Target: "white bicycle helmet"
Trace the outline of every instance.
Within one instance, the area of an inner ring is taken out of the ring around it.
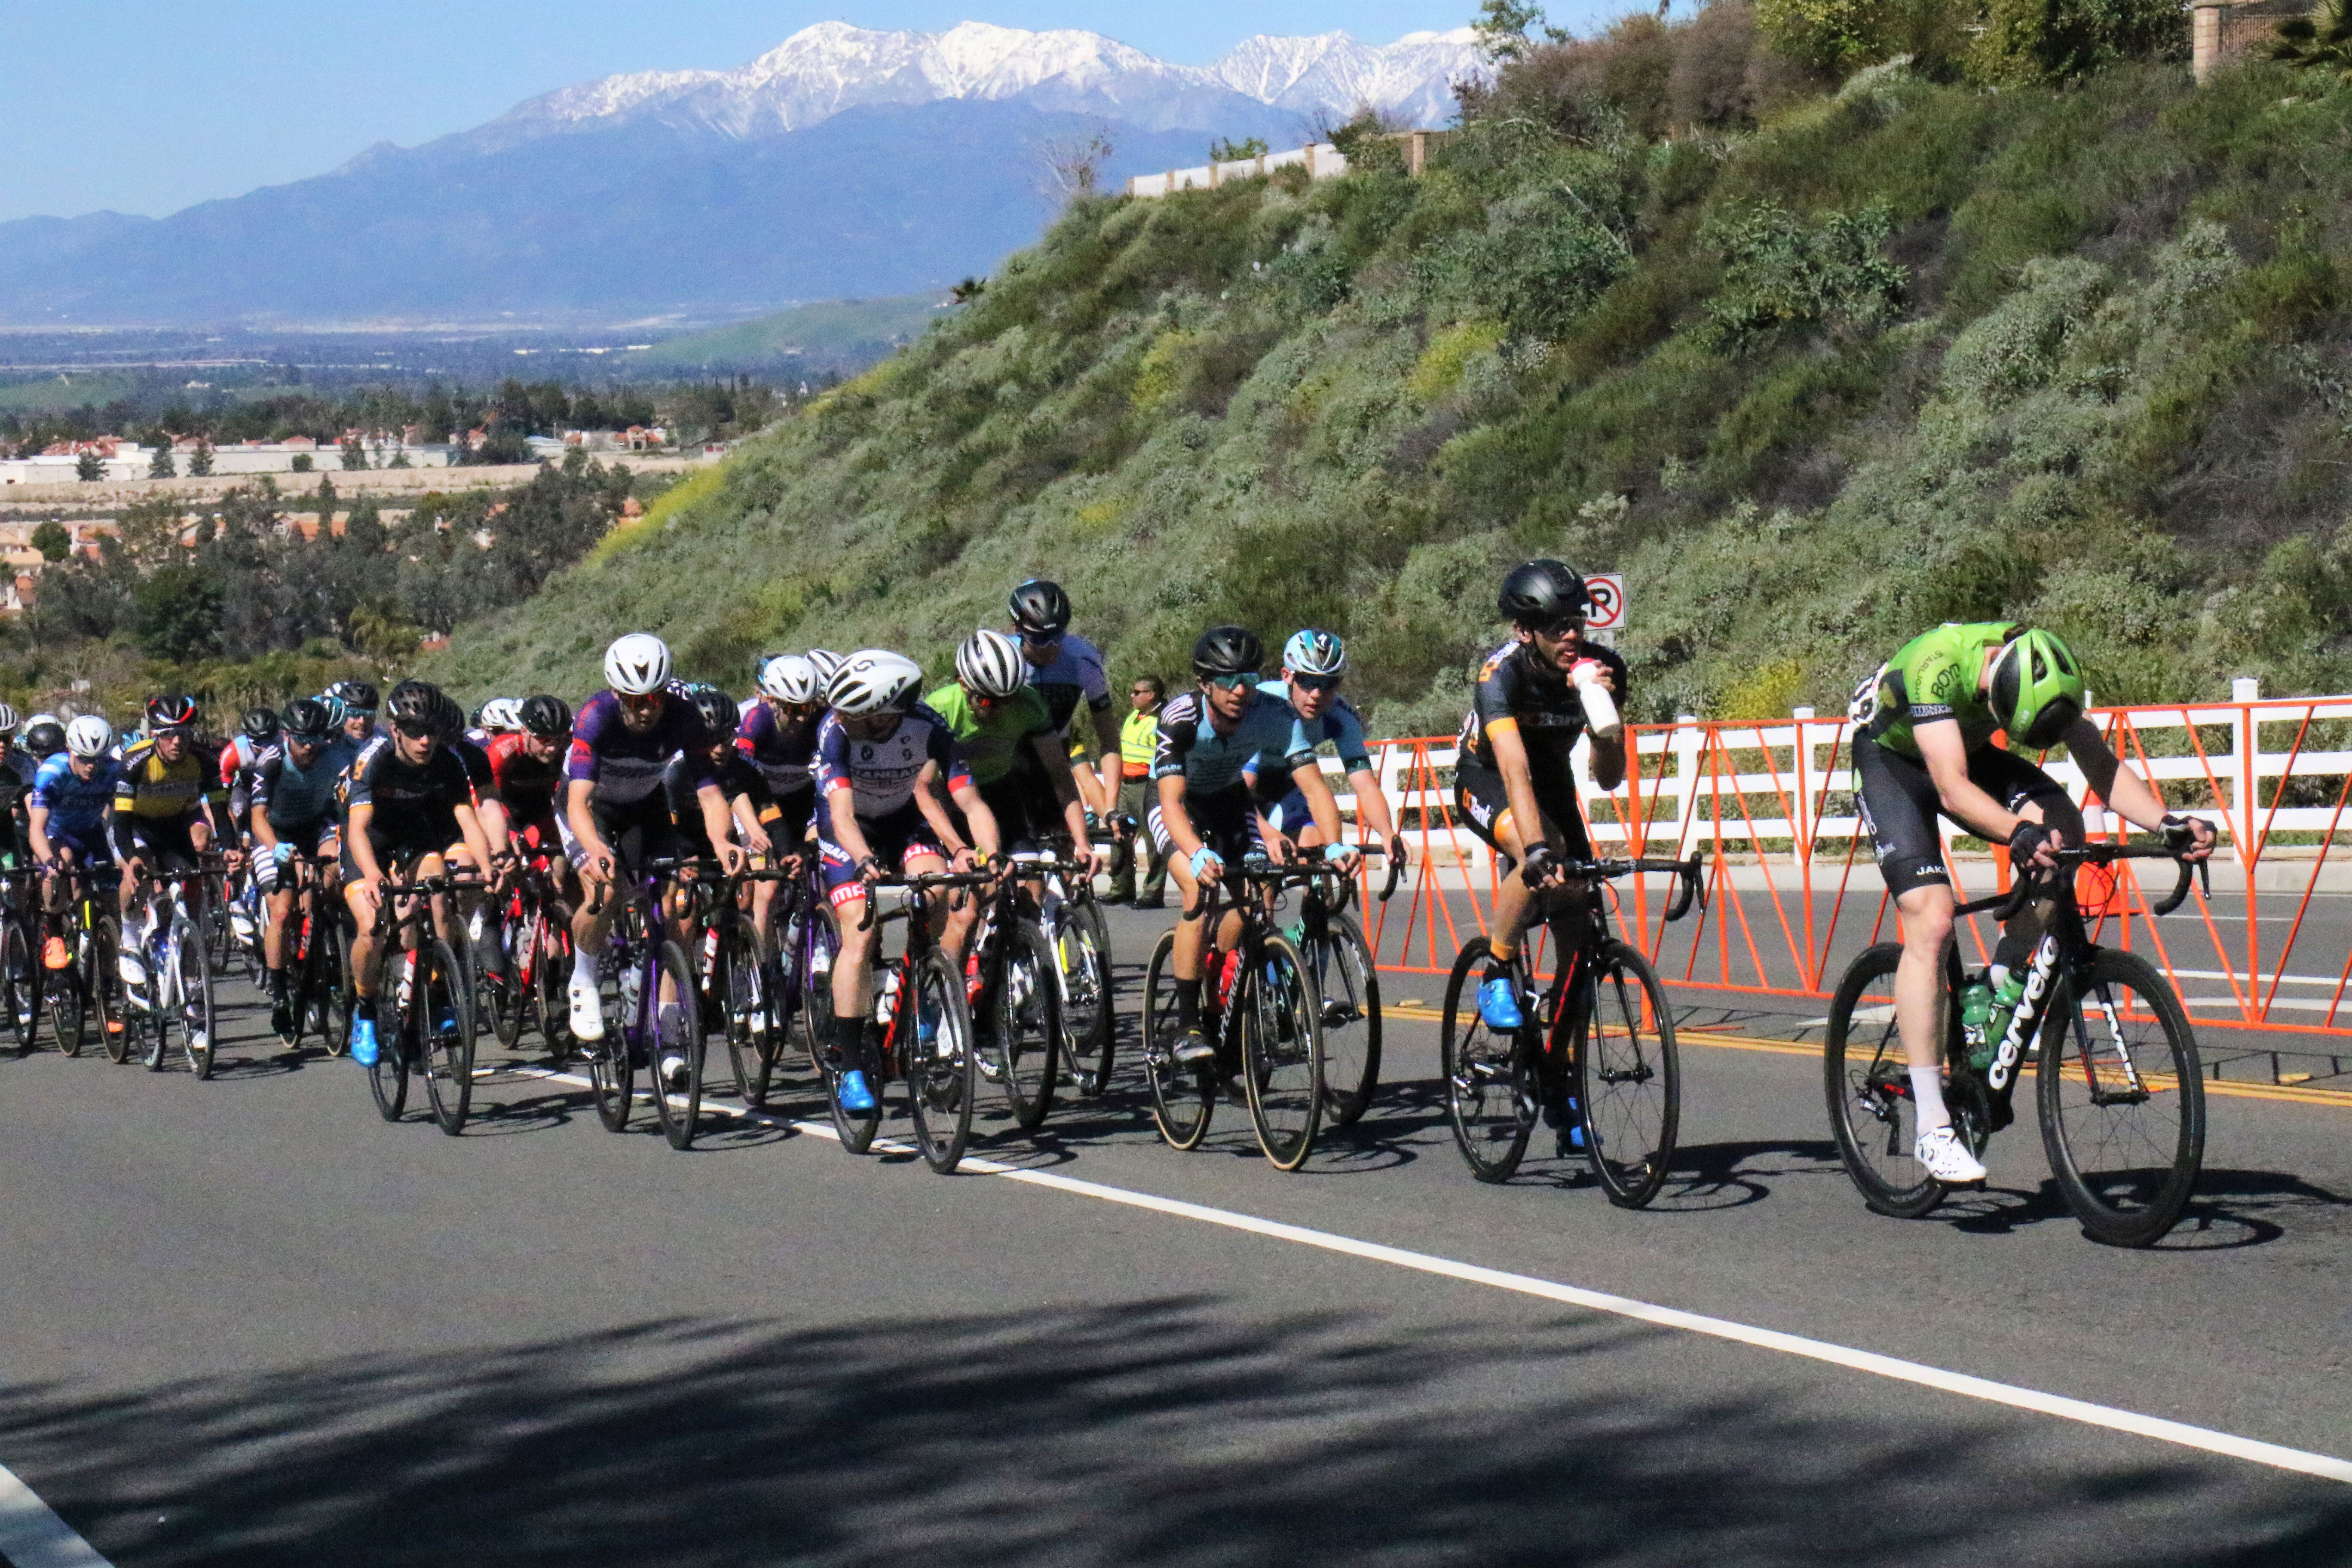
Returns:
[[[818,668],[809,658],[801,655],[782,654],[770,657],[759,671],[758,685],[761,694],[781,702],[799,704],[818,700],[821,684]]]
[[[646,695],[661,691],[669,679],[672,665],[670,651],[661,638],[649,633],[636,632],[619,637],[608,648],[604,665],[607,683],[616,692],[632,695]]]
[[[0,734],[12,734],[19,728],[19,715],[12,706],[4,701],[0,701]]]
[[[1304,628],[1293,635],[1285,645],[1282,662],[1292,674],[1317,676],[1337,676],[1347,669],[1347,658],[1341,639],[1334,634]]]
[[[1000,699],[1013,696],[1025,682],[1025,660],[1020,648],[1010,637],[991,629],[981,628],[961,645],[955,656],[955,668],[961,682],[976,695]]]
[[[826,692],[827,703],[845,717],[863,716],[908,708],[923,680],[921,668],[909,658],[890,650],[867,649],[849,655],[829,682]]]
[[[480,715],[481,728],[493,734],[518,732],[522,728],[520,717],[520,699],[509,697],[492,698],[484,704]]]
[[[103,757],[114,742],[115,737],[111,725],[101,716],[89,714],[77,717],[68,723],[66,730],[67,748],[72,755],[87,759]]]

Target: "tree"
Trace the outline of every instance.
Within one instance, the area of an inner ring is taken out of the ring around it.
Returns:
[[[348,622],[349,639],[354,649],[385,666],[413,658],[421,639],[421,631],[397,595],[381,593],[370,597],[352,610]]]
[[[214,471],[214,453],[208,439],[199,437],[198,445],[189,458],[188,472],[190,476],[198,478],[210,477]]]
[[[85,449],[77,458],[76,469],[78,479],[84,482],[96,482],[105,478],[104,463],[94,449]]]
[[[166,435],[159,437],[151,458],[148,473],[148,478],[169,479],[176,477],[176,469],[170,437]]]
[[[1251,136],[1237,142],[1221,138],[1212,142],[1209,153],[1210,161],[1213,163],[1246,161],[1263,156],[1269,151],[1267,143],[1260,137]]]
[[[1085,137],[1055,138],[1040,148],[1048,183],[1047,194],[1069,205],[1099,195],[1101,172],[1115,152],[1105,127]]]
[[[331,510],[338,498],[338,494],[330,476],[321,475],[315,494],[316,502],[323,509]]]
[[[341,443],[341,467],[345,471],[360,471],[367,469],[370,466],[364,444],[356,434],[346,433]]]
[[[139,584],[132,595],[131,630],[142,651],[152,658],[182,662],[216,653],[225,596],[223,584],[208,571],[199,566],[174,564],[159,569]]]
[[[2324,0],[2310,16],[2290,18],[2277,24],[2277,42],[2272,48],[2272,58],[2305,68],[2325,71],[2345,81],[2352,81],[2352,0]]]
[[[1531,44],[1530,29],[1541,25],[1547,39],[1556,44],[1568,42],[1570,36],[1564,30],[1546,25],[1543,7],[1519,0],[1482,0],[1477,21],[1472,25],[1479,50],[1491,63],[1518,60]]]
[[[2021,86],[2075,79],[2118,62],[2135,58],[2179,58],[2185,54],[2189,29],[2186,0],[1992,0],[1983,10],[1980,28],[1969,50],[1969,76],[1990,86]]]
[[[72,552],[70,532],[58,520],[52,519],[43,522],[32,531],[29,542],[32,548],[39,552],[45,561],[52,563],[64,560]]]
[[[315,464],[312,455],[309,453],[298,453],[291,458],[291,471],[298,473],[306,473],[313,471]]]

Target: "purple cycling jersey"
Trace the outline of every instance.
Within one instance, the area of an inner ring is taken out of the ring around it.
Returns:
[[[969,781],[969,765],[953,742],[949,723],[935,710],[919,702],[901,717],[890,733],[877,741],[851,738],[838,713],[828,713],[819,730],[817,741],[817,778],[827,797],[836,791],[852,791],[856,815],[862,819],[875,819],[911,803],[919,775],[927,763],[937,763],[945,784],[951,789]]]
[[[823,714],[813,714],[802,719],[782,716],[767,701],[756,701],[743,717],[734,742],[737,752],[757,770],[773,795],[782,796],[809,788],[813,784],[817,735]]]
[[[694,784],[715,782],[706,752],[710,743],[706,724],[693,705],[674,693],[663,693],[663,709],[652,725],[642,731],[631,730],[624,721],[618,697],[609,689],[598,693],[579,710],[564,770],[566,779],[592,783],[602,804],[630,805],[646,801],[661,790],[664,772],[671,757],[683,752],[694,760]]]

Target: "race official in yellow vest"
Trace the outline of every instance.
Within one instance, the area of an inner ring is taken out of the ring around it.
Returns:
[[[1131,712],[1120,726],[1121,773],[1118,810],[1140,823],[1151,803],[1150,772],[1157,746],[1159,718],[1165,689],[1158,677],[1142,675],[1130,683]],[[1132,901],[1138,909],[1163,907],[1165,863],[1148,831],[1136,835],[1136,847],[1146,859],[1144,879],[1140,891],[1137,891],[1132,853],[1115,868],[1108,900],[1113,902]]]

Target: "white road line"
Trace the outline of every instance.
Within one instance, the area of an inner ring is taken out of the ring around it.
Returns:
[[[1839,1344],[1239,1213],[976,1157],[966,1157],[959,1171],[991,1175],[1412,1270],[1769,1350],[1969,1397],[2352,1485],[2352,1460],[2289,1447],[1972,1375]],[[831,1124],[797,1121],[743,1107],[713,1103],[705,1110],[838,1141]],[[586,1077],[543,1068],[499,1069],[588,1087]],[[912,1146],[877,1137],[874,1148],[910,1152]]]
[[[68,1525],[13,1472],[0,1466],[0,1555],[19,1568],[112,1568],[112,1564]]]

